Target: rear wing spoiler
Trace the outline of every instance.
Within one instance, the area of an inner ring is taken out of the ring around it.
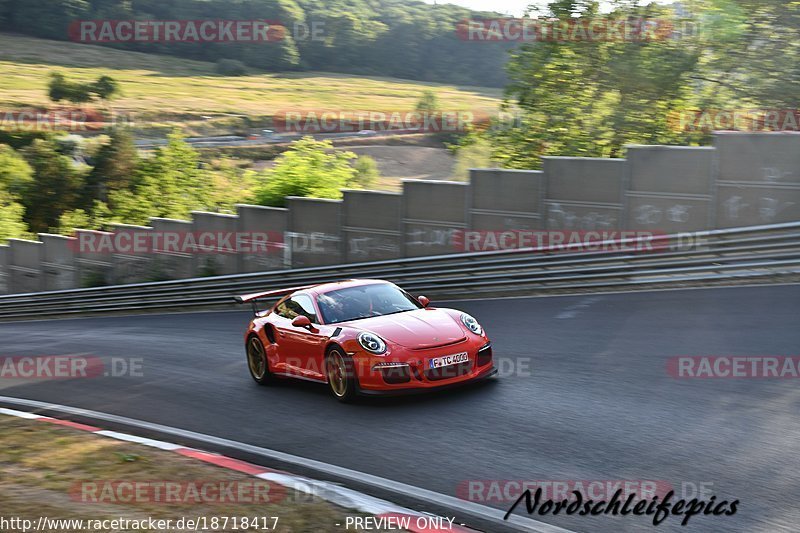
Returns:
[[[256,302],[259,300],[270,298],[282,297],[297,291],[313,287],[313,285],[306,285],[308,286],[303,286],[279,289],[263,292],[249,294],[233,297],[238,304],[251,303],[253,306],[254,313],[257,313]]]

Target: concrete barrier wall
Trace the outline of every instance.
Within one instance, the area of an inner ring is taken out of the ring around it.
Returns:
[[[9,293],[9,273],[8,269],[9,247],[8,245],[0,245],[0,294],[5,294]]]
[[[716,216],[716,225],[721,228],[748,225],[770,224],[800,220],[800,136],[785,134],[729,134],[721,133],[715,137],[718,197]]]
[[[457,182],[418,180],[403,180],[403,210],[404,256],[409,257],[454,253],[459,251],[459,241],[467,225],[467,200],[468,184]]]
[[[289,210],[287,239],[291,252],[291,266],[295,268],[339,264],[343,262],[341,226],[342,201],[293,197],[287,197],[287,205]]]
[[[548,157],[543,159],[543,167],[546,185],[546,226],[548,230],[559,230],[578,231],[622,229],[623,225],[623,209],[626,160],[622,159],[579,158],[567,157]]]
[[[626,193],[627,207],[627,220],[626,229],[672,233],[707,229],[712,227],[714,208],[714,175],[713,171],[714,147],[632,146],[628,148],[627,160],[628,184]]]
[[[195,277],[195,261],[192,254],[168,245],[162,241],[154,244],[152,257],[153,263],[150,270],[150,280],[155,281],[165,281]],[[154,232],[163,235],[182,235],[192,231],[192,222],[182,220],[162,218],[150,218],[150,225]]]
[[[394,259],[401,257],[402,241],[401,213],[402,205],[402,195],[397,193],[359,190],[344,190],[342,231],[346,263]]]
[[[288,209],[248,205],[237,205],[238,221],[237,230],[241,236],[245,251],[239,255],[239,272],[245,273],[275,270],[288,266],[289,257],[285,245],[285,236],[288,226]]]
[[[44,290],[44,277],[42,273],[43,242],[15,239],[9,239],[9,253],[8,267],[10,275],[10,286],[18,293],[38,292]]]
[[[534,171],[491,169],[475,169],[470,171],[469,204],[469,229],[481,231],[544,229],[543,213],[543,171]]]
[[[189,221],[153,218],[148,227],[113,226],[113,232],[161,236],[146,253],[114,250],[114,233],[78,230],[74,239],[40,234],[41,242],[11,240],[9,246],[0,246],[0,291],[13,293],[251,272],[486,250],[532,245],[521,236],[539,236],[543,230],[556,232],[552,238],[574,232],[636,230],[672,233],[800,220],[800,135],[780,134],[717,133],[713,147],[630,146],[626,159],[544,157],[542,171],[473,169],[469,183],[405,179],[402,193],[355,190],[343,190],[343,201],[288,197],[286,208],[238,205],[236,215],[195,212]],[[164,246],[163,234],[171,234],[185,244],[187,234],[196,239],[205,233],[228,237],[234,253],[218,253],[198,242],[196,248]],[[466,249],[476,235],[488,236],[474,249]],[[254,246],[266,240],[267,252]]]
[[[194,255],[194,269],[195,275],[200,277],[232,274],[237,273],[239,267],[237,254],[233,252],[236,243],[232,240],[236,235],[238,220],[237,215],[200,212],[192,212],[192,234],[197,243]]]
[[[112,283],[113,275],[113,264],[114,236],[111,232],[77,229],[75,235],[77,242],[75,253],[76,281],[78,288],[103,286]]]
[[[37,234],[43,245],[42,269],[43,281],[43,290],[50,291],[67,289],[76,287],[78,282],[75,263],[76,239],[60,235],[44,234]]]
[[[153,254],[149,243],[153,235],[153,227],[121,224],[112,224],[109,229],[115,234],[115,251],[112,255],[112,275],[111,284],[127,284],[154,281],[151,272],[153,264]]]

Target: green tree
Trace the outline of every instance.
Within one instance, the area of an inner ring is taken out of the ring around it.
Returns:
[[[25,220],[33,232],[43,232],[58,226],[59,218],[63,212],[77,208],[84,183],[84,174],[74,163],[72,159],[59,153],[54,142],[40,139],[22,150],[22,154],[34,171],[34,179],[22,194],[21,201],[25,208]]]
[[[416,111],[421,112],[419,113],[433,114],[439,111],[439,103],[438,98],[434,92],[426,89],[416,104]]]
[[[496,162],[492,159],[492,147],[488,139],[476,135],[471,140],[460,145],[455,149],[456,157],[455,167],[453,173],[454,177],[459,180],[468,181],[470,176],[469,173],[470,169],[481,168],[488,168],[496,166]]]
[[[27,227],[23,219],[24,213],[24,207],[14,199],[14,197],[6,191],[0,188],[0,243],[4,243],[11,238],[21,238],[26,235]]]
[[[97,79],[89,88],[92,93],[102,100],[107,101],[111,99],[120,92],[119,85],[114,79],[109,76],[105,75]]]
[[[0,189],[18,199],[26,192],[33,183],[33,170],[26,160],[17,152],[9,146],[0,144]]]
[[[141,160],[136,170],[130,190],[117,190],[109,193],[109,203],[115,218],[129,224],[145,224],[150,217],[188,218],[192,210],[204,210],[211,203],[212,183],[208,172],[201,168],[197,152],[185,141],[180,133],[174,132],[168,136],[168,145],[158,149],[153,157]]]
[[[91,205],[94,200],[108,202],[110,192],[130,189],[139,159],[131,131],[126,128],[117,128],[112,131],[108,142],[100,147],[95,158],[94,167],[88,174],[83,203],[84,207]]]
[[[360,155],[354,163],[356,174],[348,185],[359,188],[368,188],[374,185],[380,177],[380,172],[376,161],[371,157],[367,155]]]
[[[93,99],[92,86],[69,81],[60,73],[52,73],[48,87],[48,95],[51,100],[55,102],[66,100],[76,104],[89,102]]]
[[[494,157],[510,168],[539,168],[543,155],[622,157],[625,144],[669,144],[688,141],[685,136],[668,128],[669,113],[684,109],[689,86],[688,76],[697,66],[701,56],[693,39],[656,39],[631,42],[601,39],[597,41],[549,41],[523,45],[513,52],[508,67],[511,82],[506,91],[509,107],[513,106],[521,115],[512,127],[497,128],[490,133],[494,148]],[[549,3],[546,15],[566,22],[574,17],[586,20],[599,17],[599,2],[589,0],[560,0]],[[626,17],[669,18],[669,7],[655,5],[644,7],[624,5],[603,18],[620,19]]]
[[[256,204],[271,206],[285,206],[285,196],[294,196],[338,199],[342,197],[341,189],[355,183],[358,172],[351,163],[357,156],[351,152],[334,150],[331,141],[317,141],[310,137],[306,137],[293,143],[290,149],[278,157],[274,168],[263,174],[264,183],[255,191]]]
[[[57,233],[63,235],[69,236],[73,235],[76,229],[85,229],[100,230],[104,228],[106,224],[113,221],[111,211],[105,203],[95,200],[92,209],[88,211],[79,208],[74,210],[64,212],[59,218]]]

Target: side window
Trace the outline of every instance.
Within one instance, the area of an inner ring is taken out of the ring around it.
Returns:
[[[298,315],[290,309],[290,304],[291,300],[287,299],[276,306],[275,313],[284,318],[291,320],[295,318]]]
[[[303,295],[298,295],[290,298],[278,305],[275,312],[282,317],[292,320],[298,316],[303,315],[307,316],[312,323],[319,323],[310,297]]]
[[[319,323],[311,298],[305,295],[299,295],[290,299],[296,310],[298,315],[304,315],[308,317],[311,322],[315,324]]]

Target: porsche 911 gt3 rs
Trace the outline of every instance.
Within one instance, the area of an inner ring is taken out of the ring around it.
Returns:
[[[252,303],[255,315],[245,334],[247,361],[250,374],[257,383],[265,385],[277,378],[297,378],[327,383],[334,397],[343,402],[351,401],[357,394],[388,394],[430,390],[483,379],[496,374],[490,340],[476,318],[457,310],[431,307],[425,296],[415,298],[394,284],[379,280],[350,280],[339,282],[271,291],[236,297],[239,303]],[[259,310],[257,301],[278,297],[280,301],[267,310]]]

